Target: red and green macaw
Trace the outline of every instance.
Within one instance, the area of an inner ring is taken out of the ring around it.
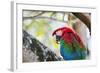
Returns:
[[[57,43],[61,44],[60,45],[60,53],[64,60],[75,60],[86,59],[87,54],[87,50],[82,41],[78,34],[72,29],[68,27],[61,27],[63,28],[59,28],[54,31],[52,35],[54,35],[52,36],[56,35],[56,39]]]

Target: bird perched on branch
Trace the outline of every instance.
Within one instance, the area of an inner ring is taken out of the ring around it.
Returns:
[[[60,43],[60,53],[64,60],[77,60],[86,59],[87,54],[87,50],[82,41],[78,34],[72,29],[68,27],[61,27],[63,28],[59,28],[54,31],[52,35],[53,37],[55,35],[56,36],[56,40],[59,45]]]

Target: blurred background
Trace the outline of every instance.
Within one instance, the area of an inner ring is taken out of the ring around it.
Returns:
[[[53,37],[52,36],[53,31],[58,28],[62,27],[66,27],[66,26],[71,28],[75,30],[78,34],[82,40],[86,48],[90,48],[88,47],[89,45],[89,41],[91,34],[90,36],[91,32],[90,34],[91,30],[91,24],[88,22],[91,22],[91,14],[89,13],[85,13],[69,12],[64,12],[48,11],[41,11],[27,10],[23,10],[23,25],[22,25],[24,30],[26,30],[26,31],[37,39],[46,46],[53,51],[59,56],[60,56],[59,51],[60,51],[59,44],[57,44],[55,38]],[[87,18],[88,20],[85,19]]]

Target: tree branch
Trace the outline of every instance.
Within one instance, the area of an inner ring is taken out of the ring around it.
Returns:
[[[85,25],[89,28],[90,34],[91,32],[91,21],[87,16],[82,13],[71,13],[73,14],[78,18],[84,23],[85,23]]]
[[[57,13],[55,12],[53,12],[50,17],[51,19],[52,17],[53,16]]]
[[[65,13],[63,13],[63,20],[64,22]]]
[[[61,22],[66,23],[68,22],[66,21],[58,20],[54,18],[47,17],[41,16],[36,16],[34,17],[23,17],[23,20],[32,19],[48,19]]]
[[[45,13],[44,11],[40,13],[32,17],[36,17],[41,15]]]

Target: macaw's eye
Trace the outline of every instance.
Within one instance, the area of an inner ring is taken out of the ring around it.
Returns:
[[[58,44],[59,44],[61,37],[61,36],[56,35],[56,40]]]

